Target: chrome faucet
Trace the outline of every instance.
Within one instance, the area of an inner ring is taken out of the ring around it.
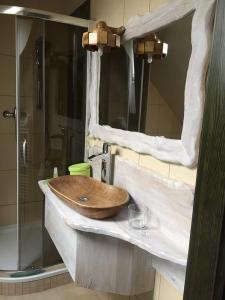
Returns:
[[[103,149],[102,153],[90,156],[89,158],[88,156],[88,160],[92,161],[92,162],[101,160],[102,164],[101,165],[101,181],[105,183],[112,184],[112,156],[111,152],[110,145],[109,143],[104,143],[103,145]]]

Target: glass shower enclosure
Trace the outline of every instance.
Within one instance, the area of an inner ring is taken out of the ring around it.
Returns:
[[[38,181],[44,179],[52,177],[54,167],[57,167],[59,175],[67,174],[67,168],[70,164],[83,161],[84,157],[85,133],[86,73],[86,54],[81,45],[82,33],[88,29],[88,20],[57,15],[45,15],[24,9],[20,16],[0,14],[1,35],[0,58],[0,108],[1,112],[0,131],[1,141],[0,150],[1,154],[0,165],[0,188],[1,192],[0,205],[0,270],[11,271],[26,270],[50,266],[62,262],[60,257],[44,226],[44,200],[38,186]],[[6,8],[0,6],[0,10],[3,14]]]

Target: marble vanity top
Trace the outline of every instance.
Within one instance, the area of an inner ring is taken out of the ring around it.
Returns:
[[[185,266],[187,261],[187,252],[183,248],[179,248],[172,240],[168,239],[166,235],[156,226],[155,229],[136,230],[129,227],[127,215],[128,217],[127,207],[124,208],[116,217],[104,220],[94,220],[81,215],[71,208],[57,197],[49,188],[46,180],[39,182],[39,186],[45,195],[46,201],[50,201],[67,225],[76,230],[109,236],[126,241],[135,245],[160,258]]]

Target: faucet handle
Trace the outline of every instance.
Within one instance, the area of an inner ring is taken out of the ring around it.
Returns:
[[[106,142],[104,142],[103,145],[103,153],[106,154],[108,153],[109,148],[109,144]]]
[[[113,145],[113,143],[105,142],[103,144],[103,153],[105,154],[109,153],[109,147]]]
[[[96,157],[96,155],[92,155],[88,157],[88,161],[89,159],[90,161]]]

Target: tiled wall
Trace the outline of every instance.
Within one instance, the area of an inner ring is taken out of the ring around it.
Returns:
[[[193,186],[195,185],[197,169],[192,169],[182,166],[164,162],[157,159],[149,155],[141,154],[129,149],[118,146],[112,146],[112,153],[116,153],[125,159],[133,161],[142,167],[147,168],[159,174],[167,177],[171,179],[178,180]],[[104,142],[98,139],[94,139],[88,138],[88,142],[90,147],[96,146],[102,148]]]
[[[16,223],[16,144],[15,123],[14,119],[4,119],[2,115],[3,111],[6,110],[13,111],[15,106],[16,86],[15,42],[15,24],[14,17],[10,16],[1,16],[0,21],[0,41],[1,39],[0,48],[0,141],[0,189],[1,193],[0,200],[0,225],[8,225]]]

